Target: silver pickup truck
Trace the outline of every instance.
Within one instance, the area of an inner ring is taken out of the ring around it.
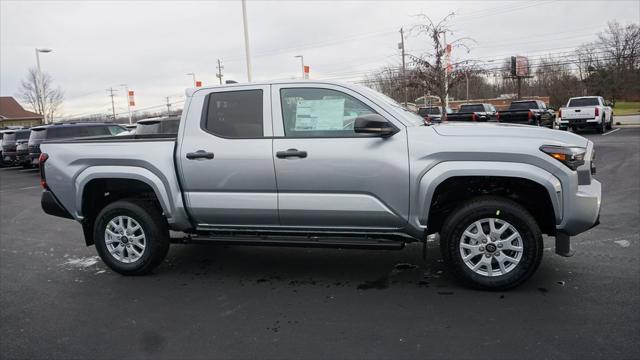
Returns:
[[[425,242],[428,235],[439,233],[442,255],[453,273],[468,284],[484,289],[503,289],[515,286],[529,278],[540,264],[543,251],[542,233],[556,238],[556,254],[571,256],[570,237],[598,225],[601,200],[601,184],[592,177],[595,172],[593,143],[580,136],[561,131],[519,125],[491,124],[449,124],[425,126],[422,118],[404,109],[391,99],[366,87],[328,82],[301,81],[240,84],[188,90],[177,136],[139,135],[42,143],[40,161],[43,210],[49,214],[75,219],[82,224],[86,245],[94,244],[103,261],[114,270],[127,276],[148,273],[164,259],[171,241],[169,230],[186,232],[190,242],[205,241],[232,244],[398,249],[411,242]]]

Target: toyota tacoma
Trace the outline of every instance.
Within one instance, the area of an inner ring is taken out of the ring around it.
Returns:
[[[181,242],[209,242],[231,244],[353,248],[398,249],[411,242],[424,242],[430,234],[439,234],[442,254],[452,273],[471,286],[487,289],[506,289],[522,283],[536,271],[543,255],[543,234],[554,237],[556,254],[571,256],[570,237],[598,225],[601,200],[601,184],[594,177],[594,143],[576,134],[523,125],[487,123],[424,125],[424,120],[389,98],[364,86],[305,81],[238,84],[186,90],[186,100],[177,135],[133,135],[92,139],[45,141],[41,146],[40,164],[43,208],[46,213],[80,221],[86,245],[94,245],[103,261],[115,271],[129,276],[147,273],[162,262],[171,242],[170,229],[188,234]]]

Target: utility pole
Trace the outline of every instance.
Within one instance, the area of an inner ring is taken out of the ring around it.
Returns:
[[[224,68],[221,63],[220,59],[218,59],[217,62],[218,66],[217,64],[218,74],[217,72],[216,76],[219,80],[219,84],[222,85],[222,80],[223,76],[222,73],[222,69],[224,69]]]
[[[407,103],[407,97],[408,99],[407,88],[406,70],[405,63],[405,52],[404,39],[403,30],[402,26],[400,30],[401,40],[399,47],[401,48],[402,54],[402,76],[403,82],[404,100],[404,104],[406,107]]]
[[[448,70],[450,59],[448,48],[446,40],[446,32],[447,31],[443,32],[443,37],[445,52],[445,76],[444,80],[445,100],[445,108],[448,108],[449,103],[448,88]]]
[[[246,57],[247,75],[248,82],[252,81],[251,61],[250,50],[249,40],[248,27],[247,19],[246,4],[246,0],[241,0],[242,7],[243,23],[244,31],[245,53]]]
[[[112,88],[107,89],[110,93],[112,108],[112,119],[115,123],[116,117],[115,107],[114,100],[114,92],[117,91]]]
[[[40,111],[42,111],[43,121],[46,124],[48,121],[46,111],[46,101],[43,86],[43,82],[41,69],[39,57],[39,53],[48,53],[52,51],[51,49],[43,49],[35,48],[36,60],[37,67],[36,82],[36,97],[38,101],[36,102],[40,108]]]
[[[171,116],[171,108],[170,97],[168,96],[167,95],[166,100],[167,112],[168,116]]]
[[[468,71],[465,71],[466,87],[466,99],[468,102],[469,98],[469,86]]]

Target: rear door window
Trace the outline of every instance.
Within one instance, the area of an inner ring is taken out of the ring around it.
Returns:
[[[235,91],[215,92],[208,95],[206,102],[207,105],[205,117],[202,125],[203,129],[215,135],[226,138],[254,138],[263,137],[263,94],[262,90],[241,90]]]

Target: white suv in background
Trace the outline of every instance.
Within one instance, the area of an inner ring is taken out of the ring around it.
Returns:
[[[602,133],[612,128],[613,122],[613,114],[612,109],[602,97],[598,96],[587,96],[585,97],[574,97],[569,99],[566,106],[559,110],[558,123],[559,129],[566,130],[570,127],[575,131],[587,128],[593,128]]]

